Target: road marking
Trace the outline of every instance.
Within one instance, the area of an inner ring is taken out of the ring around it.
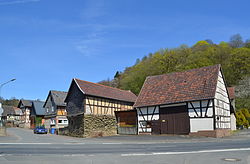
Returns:
[[[101,143],[104,144],[123,144],[121,143]]]
[[[0,143],[0,145],[50,145],[54,143],[52,143]]]
[[[188,154],[192,154],[207,153],[223,152],[227,152],[242,151],[250,151],[250,148],[239,148],[237,149],[225,149],[209,150],[205,150],[195,151],[179,152],[161,152],[145,153],[141,153],[125,154],[121,154],[121,156],[143,156],[158,155],[173,155]]]

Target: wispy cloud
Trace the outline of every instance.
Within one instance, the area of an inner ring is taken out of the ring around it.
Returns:
[[[83,9],[82,13],[82,17],[85,19],[94,19],[104,15],[105,13],[104,5],[104,1],[102,0],[94,0],[96,1],[91,0],[87,0],[86,2],[85,0],[85,7]]]
[[[86,57],[94,56],[98,54],[103,46],[104,41],[103,32],[99,31],[94,31],[86,36],[76,43],[76,49],[82,54]]]
[[[20,4],[27,3],[38,2],[41,0],[3,0],[1,1],[0,2],[0,6],[3,5],[11,5]]]

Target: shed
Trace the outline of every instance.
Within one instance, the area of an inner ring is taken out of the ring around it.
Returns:
[[[218,137],[229,134],[230,126],[230,101],[223,73],[220,65],[215,65],[213,66],[204,67],[181,72],[176,72],[160,75],[147,77],[136,101],[134,107],[137,111],[138,123],[138,133],[178,134],[193,134]]]

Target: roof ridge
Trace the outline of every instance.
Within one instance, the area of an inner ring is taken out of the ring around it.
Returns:
[[[124,90],[117,88],[109,86],[108,86],[101,84],[87,81],[76,78],[75,79],[77,80],[89,83],[101,86],[114,89],[122,91],[130,92],[134,94],[134,93],[129,90]]]
[[[50,90],[51,92],[55,91],[56,92],[63,92],[68,93],[66,91],[62,91],[54,90]]]
[[[204,66],[204,67],[189,69],[181,71],[178,71],[166,73],[158,75],[147,76],[147,77],[151,77],[164,76],[176,73],[180,73],[189,72],[196,70],[202,69],[205,68],[214,67],[218,66],[220,69],[221,65],[222,64],[215,64],[217,65]]]

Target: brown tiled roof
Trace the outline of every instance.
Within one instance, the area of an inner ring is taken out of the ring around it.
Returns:
[[[227,88],[228,90],[230,100],[231,99],[235,99],[235,87],[229,87]]]
[[[123,101],[130,102],[135,102],[137,97],[135,94],[130,91],[121,90],[116,88],[111,87],[102,85],[100,84],[90,82],[77,79],[75,79],[75,81],[80,88],[86,95],[90,95],[100,97],[106,98]]]
[[[207,99],[214,98],[215,94],[218,75],[220,69],[220,65],[214,65],[216,66],[211,66],[194,69],[183,72],[177,72],[155,76],[151,76],[147,77],[136,101],[134,107],[140,107],[157,105],[177,103],[181,102],[185,102],[195,100]]]

